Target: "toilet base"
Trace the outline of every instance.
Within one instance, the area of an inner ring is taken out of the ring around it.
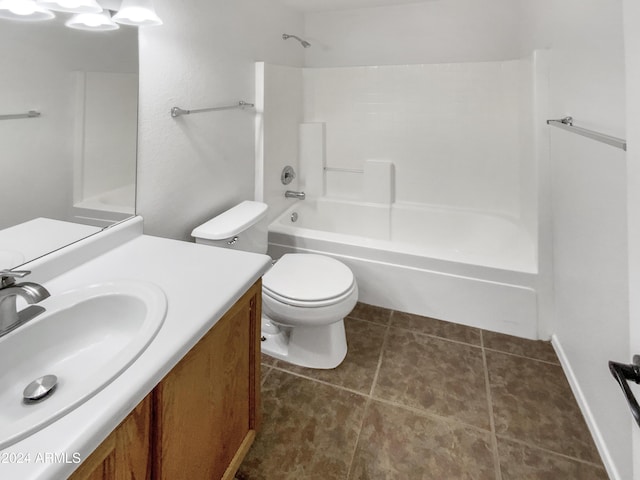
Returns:
[[[262,337],[261,348],[263,353],[270,356],[283,361],[308,368],[325,369],[333,369],[341,364],[347,354],[347,345],[344,324],[343,320],[324,326],[284,327],[275,323],[267,316],[262,315]]]

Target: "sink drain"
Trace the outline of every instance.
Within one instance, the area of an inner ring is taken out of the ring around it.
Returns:
[[[49,397],[54,391],[57,385],[58,379],[56,375],[46,375],[31,382],[23,391],[23,399],[25,403],[34,403],[39,402]]]

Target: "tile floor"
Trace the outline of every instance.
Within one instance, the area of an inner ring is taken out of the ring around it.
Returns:
[[[409,314],[358,304],[345,321],[349,350],[345,361],[336,370],[324,371],[296,367],[263,355],[262,376],[263,427],[236,477],[242,480],[411,480],[415,479],[454,480],[592,480],[608,478],[552,347],[547,342],[534,342]]]

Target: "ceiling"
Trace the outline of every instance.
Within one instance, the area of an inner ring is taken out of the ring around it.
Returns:
[[[362,8],[385,6],[390,6],[408,4],[422,3],[434,0],[344,0],[278,0],[283,4],[297,10],[304,12],[315,12]]]

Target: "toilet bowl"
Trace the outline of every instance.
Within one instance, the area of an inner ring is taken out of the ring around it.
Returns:
[[[347,346],[343,319],[354,307],[358,298],[358,288],[351,270],[340,262],[330,257],[313,254],[286,254],[263,276],[263,290],[262,347],[264,352],[276,358],[298,365],[312,368],[329,369],[337,367],[346,356]]]
[[[337,260],[323,255],[311,254],[284,254],[263,277],[262,302],[262,352],[277,359],[308,368],[329,369],[337,367],[347,355],[347,345],[343,318],[354,308],[358,298],[358,288],[353,274],[347,266]],[[267,251],[266,203],[245,201],[196,228],[192,233],[198,243],[227,248],[263,253]]]

